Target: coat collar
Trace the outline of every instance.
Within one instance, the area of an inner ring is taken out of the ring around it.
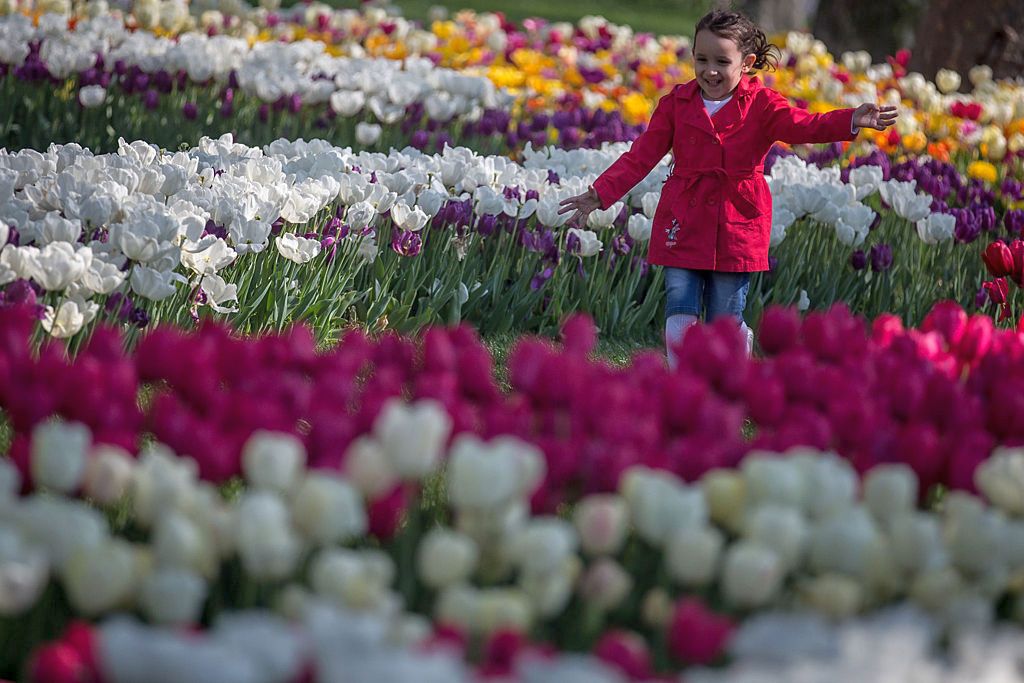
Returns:
[[[747,98],[759,88],[763,87],[760,79],[755,76],[743,76],[734,92],[734,97],[742,99]],[[695,78],[693,80],[675,87],[675,96],[684,100],[691,100],[701,91]]]

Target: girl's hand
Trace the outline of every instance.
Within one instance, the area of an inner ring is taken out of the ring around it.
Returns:
[[[864,103],[855,109],[853,116],[853,125],[858,128],[870,128],[878,130],[884,130],[895,123],[898,114],[896,106],[888,105],[880,107],[873,103]]]
[[[590,214],[601,207],[601,201],[595,190],[591,187],[585,193],[562,200],[559,205],[559,215],[564,214],[574,210],[575,212],[567,222],[576,225],[585,225]]]

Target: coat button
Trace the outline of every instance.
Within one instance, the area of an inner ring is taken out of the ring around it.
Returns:
[[[709,205],[713,205],[717,203],[717,198],[712,196],[707,199],[707,204]]]
[[[692,207],[696,206],[696,199],[692,199],[689,201],[689,205]]]

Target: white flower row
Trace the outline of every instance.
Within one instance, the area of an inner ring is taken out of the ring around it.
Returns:
[[[475,214],[530,218],[551,229],[563,226],[570,215],[558,213],[560,200],[583,190],[628,147],[622,143],[595,150],[527,149],[522,166],[502,156],[483,156],[463,147],[430,155],[411,148],[388,153],[355,152],[320,141],[276,141],[260,149],[237,144],[228,135],[216,140],[204,138],[195,149],[169,154],[143,142],[120,143],[118,153],[97,155],[74,144],[52,146],[46,151],[0,152],[0,286],[19,278],[34,280],[46,290],[65,294],[63,300],[47,313],[46,328],[56,336],[72,336],[97,313],[93,298],[128,289],[155,302],[171,297],[186,282],[203,288],[208,305],[220,312],[230,312],[244,294],[219,274],[241,255],[264,252],[270,241],[273,224],[278,218],[302,227],[328,208],[340,203],[351,231],[348,238],[366,261],[377,255],[375,230],[386,212],[400,230],[420,231],[450,199],[472,199]],[[837,170],[819,170],[793,157],[778,160],[768,180],[775,200],[772,244],[780,243],[794,220],[806,216],[833,226],[839,240],[854,247],[862,242],[876,213],[859,200],[879,190],[899,216],[916,223],[921,238],[929,244],[952,237],[953,216],[930,213],[928,196],[917,194],[913,183],[881,182],[881,169],[869,166],[851,171],[851,184],[840,182]],[[630,216],[627,232],[638,241],[648,240],[661,184],[669,170],[662,162],[623,200],[644,211]],[[596,232],[611,227],[624,205],[619,202],[590,216],[587,230],[573,229],[584,257],[598,254],[604,245]],[[279,254],[296,263],[308,263],[321,252],[320,242],[287,231],[274,241]],[[227,231],[227,239],[203,232],[209,220]],[[6,246],[10,225],[20,232],[20,247]],[[108,230],[107,241],[90,239],[96,229]],[[552,170],[561,177],[556,185],[548,181]],[[532,189],[539,198],[526,199]]]
[[[863,681],[886,681],[906,683],[1001,683],[1020,680],[1021,630],[1018,626],[1003,625],[996,627],[978,621],[969,604],[962,604],[956,623],[945,624],[910,606],[904,605],[862,618],[833,622],[813,613],[799,612],[772,612],[754,616],[739,627],[730,647],[730,654],[734,659],[728,666],[714,670],[688,670],[685,681],[695,683],[774,683],[778,681],[826,681],[838,683],[859,683]],[[953,626],[947,646],[941,646],[940,635],[950,632],[943,626]]]
[[[659,551],[670,581],[690,591],[716,588],[730,607],[746,611],[793,603],[837,619],[908,599],[954,626],[966,606],[983,622],[993,621],[996,603],[1009,596],[1017,618],[1024,617],[1024,599],[1013,588],[1024,567],[1023,450],[999,450],[979,468],[975,480],[989,501],[961,492],[948,493],[941,511],[918,510],[917,478],[905,465],[883,465],[869,472],[861,487],[847,460],[802,448],[783,455],[751,453],[738,470],[714,470],[696,484],[685,484],[667,472],[633,466],[623,478],[620,493],[585,496],[569,518],[529,515],[528,499],[544,477],[544,460],[539,450],[510,436],[486,442],[463,434],[453,441],[445,467],[447,501],[453,512],[453,527],[435,526],[417,540],[416,580],[438,593],[434,614],[441,621],[484,636],[504,627],[525,629],[561,614],[576,592],[601,612],[618,607],[631,593],[634,578],[619,556],[632,533]],[[243,470],[248,487],[236,501],[226,502],[214,485],[198,481],[196,463],[155,443],[135,461],[117,447],[92,444],[88,429],[76,423],[47,422],[34,429],[30,458],[31,474],[40,492],[19,499],[19,478],[12,464],[0,460],[0,614],[18,615],[34,605],[52,576],[62,583],[71,605],[81,614],[94,617],[134,605],[155,624],[195,623],[224,560],[237,555],[250,580],[289,581],[308,556],[310,586],[293,585],[288,592],[292,606],[315,600],[379,614],[400,613],[403,601],[393,588],[397,568],[383,551],[342,547],[365,537],[369,525],[364,504],[403,481],[419,482],[439,471],[452,422],[435,401],[405,404],[395,399],[384,408],[371,433],[350,445],[343,472],[306,471],[302,442],[290,435],[256,432],[243,448]],[[149,543],[133,543],[112,534],[101,511],[63,495],[78,491],[104,506],[127,498],[133,523],[150,531]],[[664,626],[664,592],[658,587],[645,597],[645,619]]]
[[[143,31],[129,31],[117,17],[106,15],[84,20],[68,31],[66,18],[56,15],[44,15],[36,27],[28,17],[17,14],[0,18],[0,62],[17,67],[28,57],[30,42],[41,41],[40,57],[54,76],[64,79],[93,66],[97,53],[102,55],[109,68],[119,61],[151,75],[163,69],[173,75],[182,69],[194,82],[214,81],[223,86],[234,71],[241,89],[267,103],[298,94],[307,103],[328,103],[339,115],[351,117],[368,110],[381,124],[392,124],[402,118],[408,105],[421,101],[430,117],[443,121],[479,118],[484,108],[507,107],[512,97],[495,87],[489,79],[435,66],[430,60],[416,55],[404,60],[329,56],[323,43],[309,40],[290,42],[255,42],[228,36],[208,36],[204,33],[186,33],[174,39]],[[91,105],[97,106],[95,91]]]

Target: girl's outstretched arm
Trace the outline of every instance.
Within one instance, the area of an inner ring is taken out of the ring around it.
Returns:
[[[633,143],[630,149],[619,157],[593,184],[585,193],[568,198],[560,202],[559,214],[574,212],[567,223],[576,225],[585,224],[589,216],[594,210],[608,208],[645,177],[672,147],[674,127],[674,91],[662,97],[655,109],[648,127]]]
[[[865,104],[855,109],[841,109],[826,113],[817,114],[792,106],[784,96],[772,90],[768,90],[768,104],[764,114],[767,132],[772,141],[781,141],[789,144],[822,143],[851,140],[855,138],[857,129],[863,127],[883,129],[895,122],[896,112],[894,107],[881,107],[871,104]]]
[[[672,147],[674,128],[674,107],[675,91],[673,90],[659,100],[647,129],[634,141],[630,149],[626,152],[595,180],[593,187],[601,201],[601,208],[607,208],[617,201],[645,177]]]

